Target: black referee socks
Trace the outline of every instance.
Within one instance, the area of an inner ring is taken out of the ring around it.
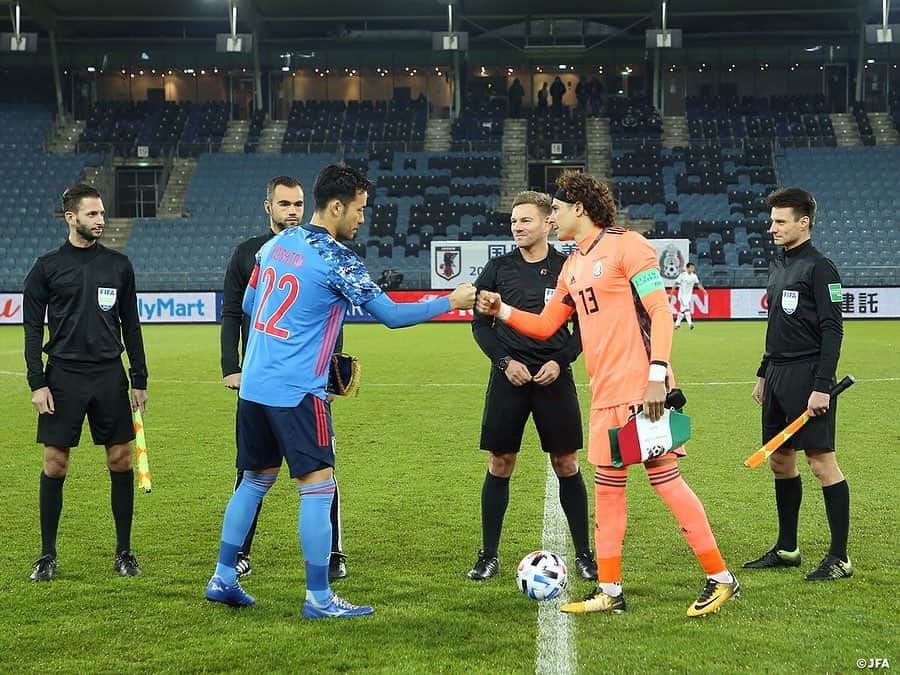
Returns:
[[[40,477],[39,501],[40,523],[42,543],[42,551],[41,556],[49,555],[55,558],[57,553],[56,548],[56,539],[63,501],[63,485],[66,477],[56,478],[48,477],[42,470]]]
[[[775,493],[779,526],[779,533],[775,548],[791,552],[797,550],[798,526],[799,513],[802,499],[802,481],[799,475],[793,478],[781,479],[775,479]]]
[[[133,515],[134,495],[134,474],[133,470],[118,472],[110,470],[111,486],[111,504],[116,530],[116,552],[119,553],[130,550],[130,539]]]

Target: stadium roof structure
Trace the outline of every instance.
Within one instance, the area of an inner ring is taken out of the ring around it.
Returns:
[[[447,0],[330,0],[326,2],[299,2],[295,0],[235,0],[238,10],[238,32],[256,32],[263,44],[307,40],[330,49],[388,40],[397,48],[425,39],[425,33],[447,30]],[[877,23],[881,21],[882,0],[668,0],[668,26],[684,30],[685,45],[710,46],[740,43],[789,44],[795,41],[845,40],[858,33],[861,23]],[[151,2],[128,0],[21,0],[24,30],[47,34],[52,28],[58,41],[77,42],[153,40],[206,41],[229,29],[229,0],[155,0]],[[528,32],[566,33],[565,21],[578,22],[587,47],[600,41],[643,42],[645,29],[659,27],[660,0],[601,0],[590,4],[581,0],[520,0],[514,3],[497,0],[451,0],[458,16],[458,30],[468,31],[473,45],[522,48]],[[17,0],[0,0],[0,6],[14,6]]]

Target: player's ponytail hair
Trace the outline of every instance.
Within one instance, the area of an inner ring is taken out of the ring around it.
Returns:
[[[570,170],[566,170],[557,179],[556,183],[559,191],[565,194],[565,201],[570,203],[581,202],[587,215],[596,226],[605,227],[614,225],[616,216],[616,206],[611,192],[607,185],[593,177],[584,173]]]
[[[791,208],[797,221],[804,216],[809,216],[809,230],[812,230],[815,219],[817,205],[815,199],[811,193],[804,189],[797,187],[787,187],[775,191],[767,197],[767,201],[770,208]]]

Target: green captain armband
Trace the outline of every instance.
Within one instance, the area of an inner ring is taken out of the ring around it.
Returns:
[[[652,268],[637,274],[631,278],[631,282],[641,298],[650,293],[657,290],[664,290],[665,287],[660,275],[658,268]]]

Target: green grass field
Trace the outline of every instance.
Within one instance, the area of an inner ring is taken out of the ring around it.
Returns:
[[[112,575],[114,538],[103,450],[90,445],[87,428],[70,466],[59,538],[59,575],[52,583],[36,584],[26,580],[40,549],[37,502],[40,453],[24,370],[21,327],[0,327],[0,485],[4,502],[0,572],[2,595],[0,671],[53,672],[202,671],[311,672],[535,672],[539,608],[513,587],[514,569],[520,557],[541,545],[546,462],[530,429],[512,484],[497,579],[477,585],[464,578],[480,545],[479,499],[487,458],[477,447],[488,366],[464,325],[429,325],[393,332],[378,326],[348,326],[345,346],[362,360],[364,381],[360,397],[337,401],[333,408],[349,577],[334,586],[349,601],[376,605],[374,617],[349,621],[306,621],[298,617],[305,585],[296,532],[298,497],[285,474],[266,498],[254,550],[254,571],[244,586],[258,599],[257,607],[238,611],[205,602],[202,592],[214,566],[223,514],[234,481],[234,394],[220,385],[217,326],[145,326],[145,338],[151,379],[145,420],[154,492],[137,495],[133,543],[145,575],[129,580]],[[859,383],[841,399],[838,454],[852,493],[851,556],[858,572],[852,580],[818,585],[802,581],[828,548],[827,526],[819,487],[805,466],[800,540],[805,562],[799,571],[739,572],[744,594],[708,620],[688,620],[684,611],[702,587],[703,575],[673,520],[639,468],[632,468],[624,568],[628,612],[620,616],[590,615],[572,619],[575,659],[559,672],[852,672],[858,659],[878,657],[900,665],[896,601],[900,555],[896,541],[900,439],[894,406],[900,398],[900,322],[848,322],[839,374],[854,373]],[[759,411],[750,397],[765,327],[762,322],[707,323],[676,333],[674,362],[696,429],[681,470],[704,503],[723,553],[732,568],[767,549],[776,534],[771,472],[742,468],[742,460],[759,446]],[[581,597],[592,585],[573,578],[568,593]],[[575,369],[580,383],[587,380],[580,362]],[[584,470],[590,490],[592,472],[585,459]]]

